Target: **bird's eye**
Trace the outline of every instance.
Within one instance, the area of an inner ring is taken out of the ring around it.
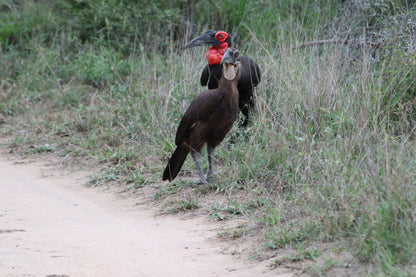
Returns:
[[[219,34],[218,37],[219,38],[221,39],[223,37],[222,34]]]

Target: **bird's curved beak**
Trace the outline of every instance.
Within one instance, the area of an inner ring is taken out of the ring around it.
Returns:
[[[236,58],[232,55],[232,51],[229,47],[225,52],[220,62],[221,64],[228,63],[235,64],[236,62]]]
[[[237,76],[239,65],[239,52],[238,50],[234,50],[228,47],[225,51],[220,63],[223,65],[223,76],[226,80],[231,81],[235,79],[238,75]]]
[[[207,31],[207,32],[191,40],[188,44],[183,47],[183,49],[185,49],[197,46],[210,46],[219,45],[219,41],[213,37],[211,36],[214,31]]]

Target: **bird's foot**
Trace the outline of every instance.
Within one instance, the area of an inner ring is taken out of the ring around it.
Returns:
[[[200,179],[193,184],[197,185],[206,184],[208,183],[207,179],[203,178],[205,179]]]
[[[207,182],[212,182],[214,180],[214,176],[212,175],[208,175],[207,178]]]

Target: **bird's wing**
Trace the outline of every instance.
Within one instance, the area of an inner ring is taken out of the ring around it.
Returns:
[[[177,131],[175,140],[175,144],[178,145],[186,138],[189,137],[190,134],[195,125],[199,121],[207,121],[215,113],[223,98],[223,95],[216,89],[214,90],[208,90],[203,92],[194,98],[190,105],[184,114],[179,124]]]
[[[240,80],[246,80],[252,84],[254,86],[256,86],[261,80],[261,73],[258,65],[250,58],[246,56],[245,56],[240,57],[240,58],[242,66],[242,70],[240,78]]]
[[[209,75],[210,71],[209,69],[209,65],[207,64],[204,68],[202,72],[200,80],[201,86],[207,86],[209,79]]]
[[[219,81],[221,79],[222,75],[222,71],[223,67],[222,64],[211,65],[207,64],[204,68],[201,75],[201,85],[203,86],[207,86],[209,90],[210,89],[214,89],[218,87]]]

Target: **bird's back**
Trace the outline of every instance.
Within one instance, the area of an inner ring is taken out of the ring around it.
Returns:
[[[177,131],[175,140],[175,144],[179,144],[185,142],[198,151],[205,142],[212,146],[216,146],[222,141],[237,117],[238,109],[238,92],[234,83],[234,88],[230,85],[227,86],[205,91],[195,97],[182,118]]]

